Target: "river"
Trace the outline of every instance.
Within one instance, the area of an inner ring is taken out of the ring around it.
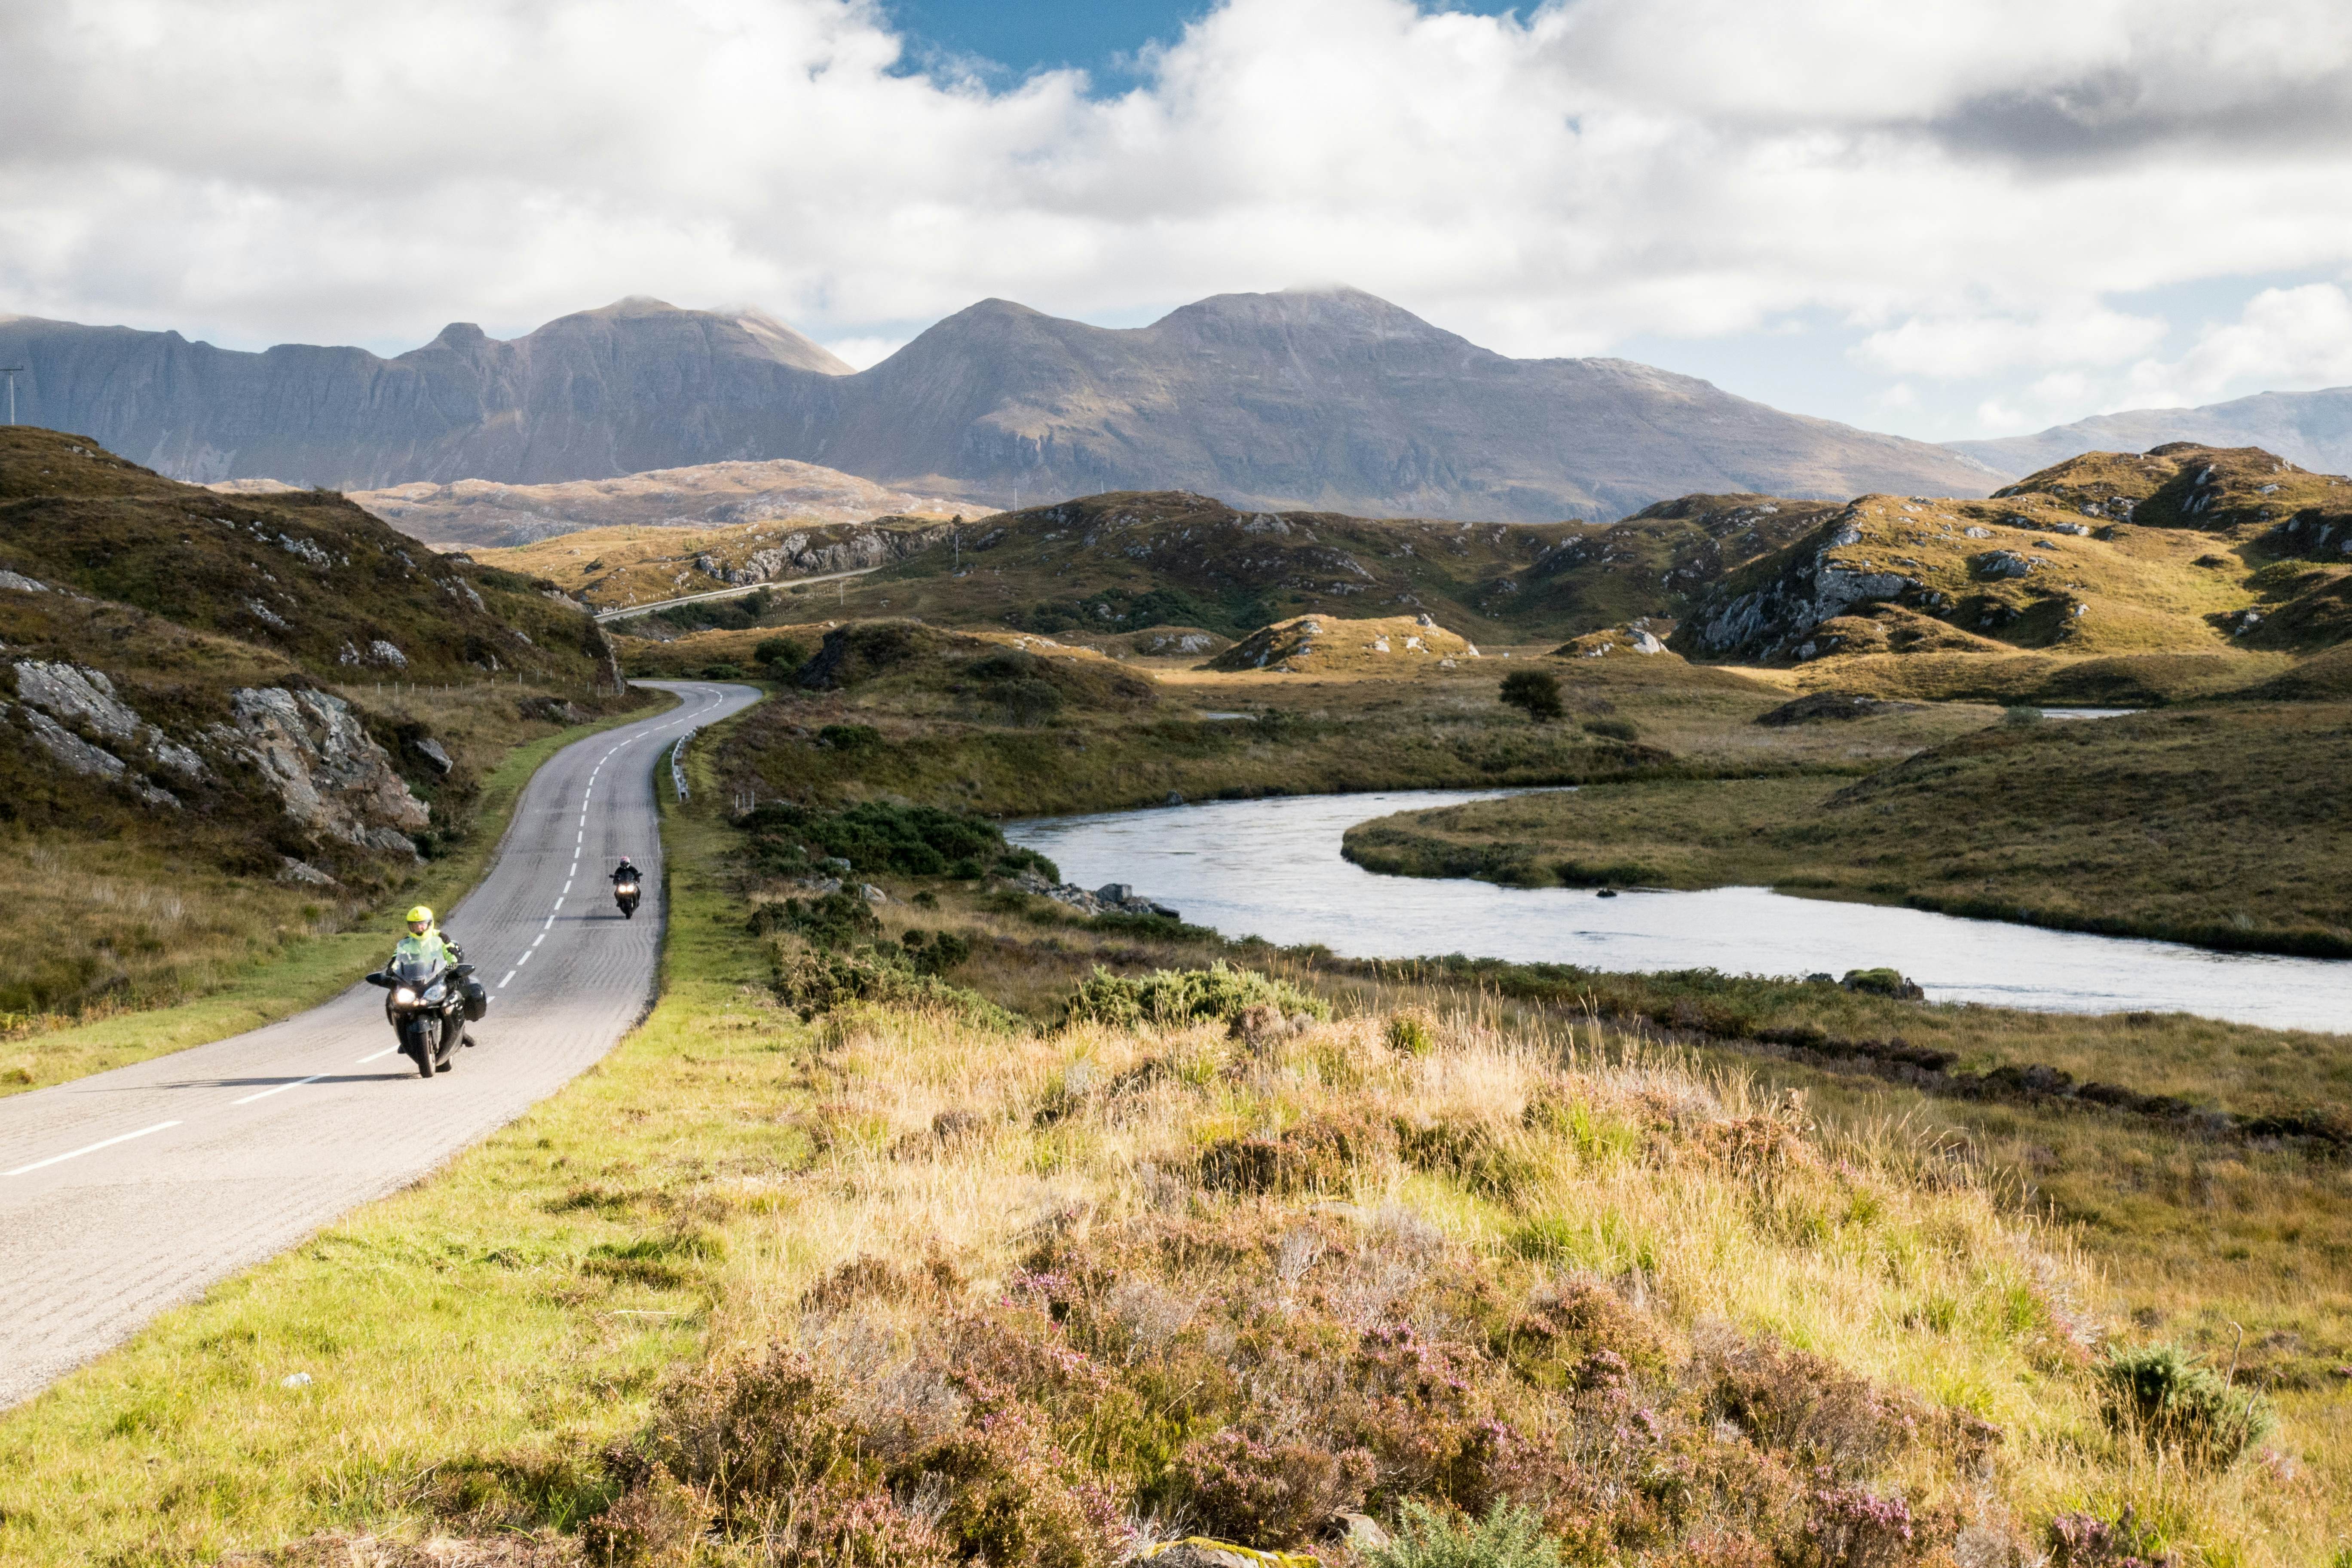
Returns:
[[[1375,876],[1340,858],[1341,836],[1349,826],[1393,812],[1448,805],[1507,792],[1428,791],[1221,802],[1010,823],[1006,837],[1052,857],[1068,880],[1090,888],[1116,881],[1180,910],[1187,921],[1285,945],[1321,943],[1345,957],[1406,957],[1456,953],[1622,972],[1712,968],[1729,973],[1783,975],[1891,966],[1921,984],[1929,999],[2059,1012],[2179,1011],[2267,1026],[2342,1031],[2352,1027],[2352,962],[2217,952],[2175,943],[2104,937],[1880,906],[1797,898],[1750,886],[1691,892],[1628,892],[1605,900],[1586,889],[1507,888],[1470,880]]]

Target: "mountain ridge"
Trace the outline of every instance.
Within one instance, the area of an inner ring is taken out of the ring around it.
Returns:
[[[2018,478],[2094,451],[2143,452],[2182,440],[2222,449],[2258,447],[2305,468],[2319,471],[2352,471],[2352,385],[2302,392],[2264,392],[2220,403],[2187,407],[2134,409],[2096,416],[2017,437],[1943,443],[1947,447]]]
[[[353,490],[474,479],[520,485],[591,479],[720,461],[782,458],[822,465],[902,489],[994,504],[1120,490],[1194,489],[1247,506],[1526,522],[1614,516],[1693,490],[1832,496],[1878,489],[1982,492],[2005,477],[1946,448],[1776,410],[1675,374],[1622,360],[1516,360],[1491,352],[1360,289],[1333,288],[1209,297],[1139,328],[1098,328],[992,298],[943,319],[882,363],[859,373],[775,319],[753,310],[695,311],[638,296],[562,317],[511,341],[456,321],[423,346],[386,360],[360,348],[288,344],[248,354],[162,333],[19,318],[0,321],[0,353],[22,364],[20,418],[82,432],[162,471],[200,482],[261,477]]]

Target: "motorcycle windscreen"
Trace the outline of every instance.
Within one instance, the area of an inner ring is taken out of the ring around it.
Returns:
[[[420,955],[404,958],[396,958],[389,967],[395,983],[421,992],[441,975],[445,966],[438,959]]]

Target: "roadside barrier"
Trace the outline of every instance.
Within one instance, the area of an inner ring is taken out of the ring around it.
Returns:
[[[689,794],[683,765],[683,758],[688,743],[698,731],[689,728],[674,744],[671,753],[673,781],[677,800],[682,804],[688,801]]]

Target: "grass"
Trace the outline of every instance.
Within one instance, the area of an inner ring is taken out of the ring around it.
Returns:
[[[654,1458],[712,1489],[712,1561],[756,1561],[765,1506],[894,1535],[908,1563],[976,1524],[955,1488],[998,1486],[1030,1539],[1085,1539],[1084,1479],[1151,1524],[1156,1507],[1284,1531],[1260,1485],[1329,1479],[1268,1434],[1267,1420],[1306,1422],[1315,1453],[1391,1452],[1383,1409],[1308,1394],[1318,1356],[1348,1356],[1362,1322],[1410,1322],[1458,1383],[1399,1397],[1391,1414],[1445,1453],[1485,1419],[1574,1445],[1642,1415],[1633,1464],[1699,1458],[1679,1511],[1486,1468],[1415,1469],[1393,1450],[1381,1496],[1471,1507],[1499,1487],[1582,1551],[1708,1553],[1735,1535],[1799,1556],[1844,1517],[1804,1467],[1828,1463],[1841,1496],[1898,1499],[1927,1542],[2032,1554],[2061,1514],[2132,1510],[2178,1552],[2263,1567],[2323,1559],[2352,1521],[2352,1447],[2327,1366],[2347,1351],[2344,1169],[2290,1152],[2231,1148],[2082,1110],[1957,1103],[1790,1064],[1696,1055],[1557,1000],[1435,975],[1244,953],[1336,1004],[1332,1021],[1241,1038],[1221,1023],[999,1033],[919,1010],[856,1007],[804,1024],[774,1000],[770,948],[747,933],[738,836],[699,810],[668,818],[673,909],[662,1002],[606,1062],[434,1178],[222,1287],[0,1421],[0,1556],[24,1563],[178,1561],[337,1532],[397,1539],[537,1534],[562,1561],[593,1519],[647,1540],[700,1506],[646,1470]],[[2221,1473],[2186,1470],[2104,1426],[2084,1341],[2162,1336],[2211,1350],[2227,1317],[2253,1330],[2246,1363],[2284,1420],[2272,1453]],[[955,980],[1040,1018],[1099,962],[1125,973],[1201,963],[1218,944],[1097,927],[940,883],[928,910],[896,879],[884,924],[960,930],[975,952]],[[715,1402],[740,1396],[864,1458],[828,1492],[786,1471],[702,1470]],[[1965,1441],[1891,1436],[1873,1411],[1915,1411],[1927,1432],[1954,1406],[2000,1428],[1986,1462]],[[919,1516],[868,1487],[952,1451],[962,1467]],[[1003,1380],[1013,1424],[985,1443],[958,1437],[980,1373]],[[1816,1415],[1780,1416],[1771,1391],[1795,1389]]]
[[[642,715],[646,708],[561,730],[541,723],[537,738],[512,744],[512,693],[475,688],[442,694],[416,693],[385,703],[390,715],[430,721],[462,757],[488,762],[466,834],[446,857],[423,864],[387,899],[358,906],[312,889],[234,877],[194,863],[167,847],[49,837],[25,847],[25,865],[47,889],[41,899],[16,903],[0,925],[11,952],[38,955],[97,951],[125,956],[123,980],[111,999],[80,1019],[20,1016],[15,1035],[0,1042],[0,1094],[26,1091],[225,1037],[301,1012],[345,988],[377,962],[398,931],[397,910],[417,901],[446,910],[480,879],[522,788],[546,758],[577,739]]]
[[[2318,703],[2210,705],[2096,721],[1987,726],[1851,784],[1801,778],[1621,783],[1589,790],[1400,816],[1350,828],[1346,853],[1372,869],[1407,874],[1471,876],[1524,884],[1643,884],[1681,888],[1762,884],[1832,898],[1904,902],[1954,913],[2227,948],[2340,956],[2352,953],[2352,846],[2340,830],[2339,781],[2352,762],[2352,707]],[[1864,719],[1817,726],[1844,732],[1883,721]]]

